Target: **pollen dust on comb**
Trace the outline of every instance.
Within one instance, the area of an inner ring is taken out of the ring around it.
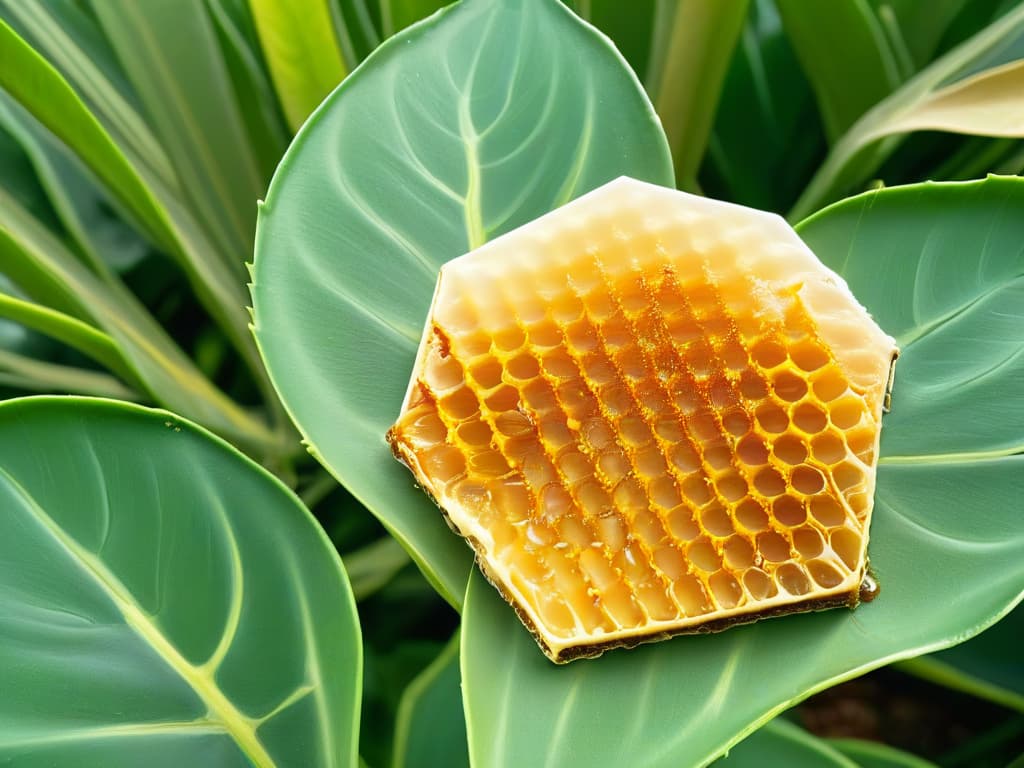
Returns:
[[[453,528],[472,544],[483,572],[515,608],[550,659],[560,662],[682,633],[707,631],[782,613],[856,604],[867,564],[866,552],[883,407],[896,348],[833,272],[823,266],[781,218],[622,178],[443,266],[401,416],[387,436],[394,452],[441,507]]]

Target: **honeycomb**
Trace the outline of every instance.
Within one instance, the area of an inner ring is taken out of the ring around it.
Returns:
[[[514,607],[550,659],[560,662],[682,633],[715,630],[771,615],[856,603],[867,565],[866,551],[882,415],[897,349],[835,274],[824,267],[780,217],[622,178],[443,266],[401,416],[386,436],[394,452],[441,508],[452,528],[471,543],[482,571]]]

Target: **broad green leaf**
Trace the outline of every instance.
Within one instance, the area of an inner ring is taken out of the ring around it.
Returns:
[[[645,80],[645,85],[664,126],[674,161],[676,179],[680,189],[696,190],[696,175],[705,151],[725,77],[745,20],[749,0],[658,0],[650,62]]]
[[[0,347],[0,386],[35,393],[53,393],[86,395],[113,398],[121,400],[138,400],[139,394],[110,375],[74,366],[64,365],[38,359]]]
[[[866,0],[833,0],[825,4],[814,0],[776,0],[786,32],[814,89],[829,140],[834,142],[870,108],[892,92],[902,79],[896,59],[879,20]]]
[[[259,767],[304,766],[330,768],[355,765],[361,654],[355,607],[341,563],[317,524],[291,493],[269,474],[218,439],[172,414],[109,401],[74,398],[29,398],[0,403],[0,632],[5,639],[0,649],[0,762],[31,768],[46,766]]]
[[[801,728],[781,718],[776,718],[763,726],[730,750],[728,755],[715,763],[716,768],[763,768],[768,765],[789,768],[864,768],[837,749],[829,742],[814,736]]]
[[[881,584],[881,596],[854,611],[838,610],[773,619],[707,636],[690,636],[558,667],[547,661],[514,613],[479,575],[471,581],[463,617],[463,670],[471,754],[485,765],[558,765],[572,749],[573,761],[592,766],[705,764],[778,712],[816,691],[888,663],[960,643],[1005,615],[1024,595],[1024,531],[1019,524],[1020,499],[1024,496],[1024,441],[1021,432],[1024,302],[1019,299],[1024,263],[1024,179],[995,179],[969,184],[930,184],[880,190],[830,207],[801,226],[800,233],[822,260],[843,275],[883,328],[903,340],[891,412],[884,423],[869,555]]]
[[[132,380],[141,382],[158,402],[199,421],[235,441],[258,452],[279,450],[278,438],[256,417],[245,411],[210,382],[123,285],[115,280],[101,280],[67,250],[55,236],[43,227],[0,188],[0,262],[6,275],[28,296],[53,308],[91,323],[113,340],[125,362],[135,374]]]
[[[24,300],[0,290],[0,317],[16,322],[70,346],[99,363],[125,380],[134,384],[138,383],[134,373],[126,364],[119,348],[110,336],[98,330],[93,326],[78,319],[30,301]]]
[[[309,0],[303,3],[283,3],[276,0],[249,0],[260,40],[281,105],[292,129],[297,130],[327,94],[338,85],[348,72],[333,32],[329,0]]]
[[[403,694],[397,715],[392,768],[458,768],[469,765],[459,668],[459,640],[457,634],[434,661],[410,683]]]
[[[700,181],[702,189],[710,196],[762,209],[783,212],[793,204],[825,150],[825,141],[812,90],[783,31],[779,14],[772,0],[755,0],[751,6],[724,85]]]
[[[624,173],[671,186],[672,174],[664,136],[639,84],[607,41],[555,0],[468,0],[409,28],[385,43],[329,97],[293,143],[274,179],[259,218],[253,292],[255,334],[278,391],[311,448],[329,470],[395,534],[451,603],[460,603],[471,558],[468,547],[448,530],[438,511],[391,455],[383,436],[398,415],[441,264]]]
[[[198,2],[181,3],[174,0],[105,0],[93,6],[102,27],[133,85],[174,167],[192,211],[203,224],[229,263],[241,264],[251,251],[257,200],[266,188],[246,132],[245,125],[213,24],[205,6]]]
[[[934,764],[917,756],[881,743],[857,739],[830,739],[826,743],[836,750],[854,761],[861,768],[937,768]]]
[[[936,683],[993,701],[1007,707],[1024,711],[1024,666],[1021,662],[1021,639],[1024,635],[1024,607],[1018,607],[986,632],[965,643],[938,653],[924,656],[901,663],[900,669]]]
[[[1008,58],[1020,47],[1017,58],[1024,58],[1024,8],[1022,4],[926,68],[862,116],[833,147],[829,155],[789,214],[794,221],[802,218],[869,179],[899,144],[902,135],[908,131],[928,129],[944,130],[975,135],[1024,137],[1024,121],[1021,117],[1020,98],[1022,65]]]

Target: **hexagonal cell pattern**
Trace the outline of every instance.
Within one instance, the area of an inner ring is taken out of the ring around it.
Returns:
[[[472,544],[483,572],[514,606],[550,658],[563,661],[674,634],[715,629],[779,613],[855,603],[863,579],[882,413],[896,348],[833,272],[824,267],[780,217],[621,178],[444,266],[401,415],[387,437],[396,455],[442,508],[453,528]]]

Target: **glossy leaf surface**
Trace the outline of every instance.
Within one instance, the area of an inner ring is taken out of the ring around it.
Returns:
[[[838,610],[773,619],[709,636],[690,636],[557,668],[546,660],[512,611],[480,576],[471,581],[464,616],[462,661],[472,756],[483,765],[561,764],[569,753],[579,764],[675,766],[684,758],[698,765],[710,761],[771,716],[816,691],[892,661],[952,645],[986,628],[1020,601],[1024,584],[1024,534],[1019,525],[1019,501],[1024,495],[1024,439],[1020,432],[1024,359],[1022,351],[1024,250],[1024,179],[995,179],[971,184],[922,185],[884,190],[839,203],[802,225],[800,233],[824,262],[843,275],[883,328],[903,341],[892,410],[885,420],[869,555],[883,587],[880,598],[853,611]]]
[[[310,446],[330,470],[394,532],[451,602],[460,603],[470,562],[469,548],[446,528],[440,514],[391,455],[383,436],[399,413],[440,264],[623,173],[671,186],[672,173],[664,135],[638,82],[606,40],[555,0],[468,0],[407,29],[380,47],[324,104],[303,129],[283,161],[260,214],[254,274],[253,300],[256,336],[277,389]]]
[[[31,398],[0,403],[0,637],[0,762],[24,767],[179,766],[333,767],[354,765],[361,656],[354,602],[337,555],[306,509],[279,482],[221,441],[173,415],[109,401],[68,398]]]

